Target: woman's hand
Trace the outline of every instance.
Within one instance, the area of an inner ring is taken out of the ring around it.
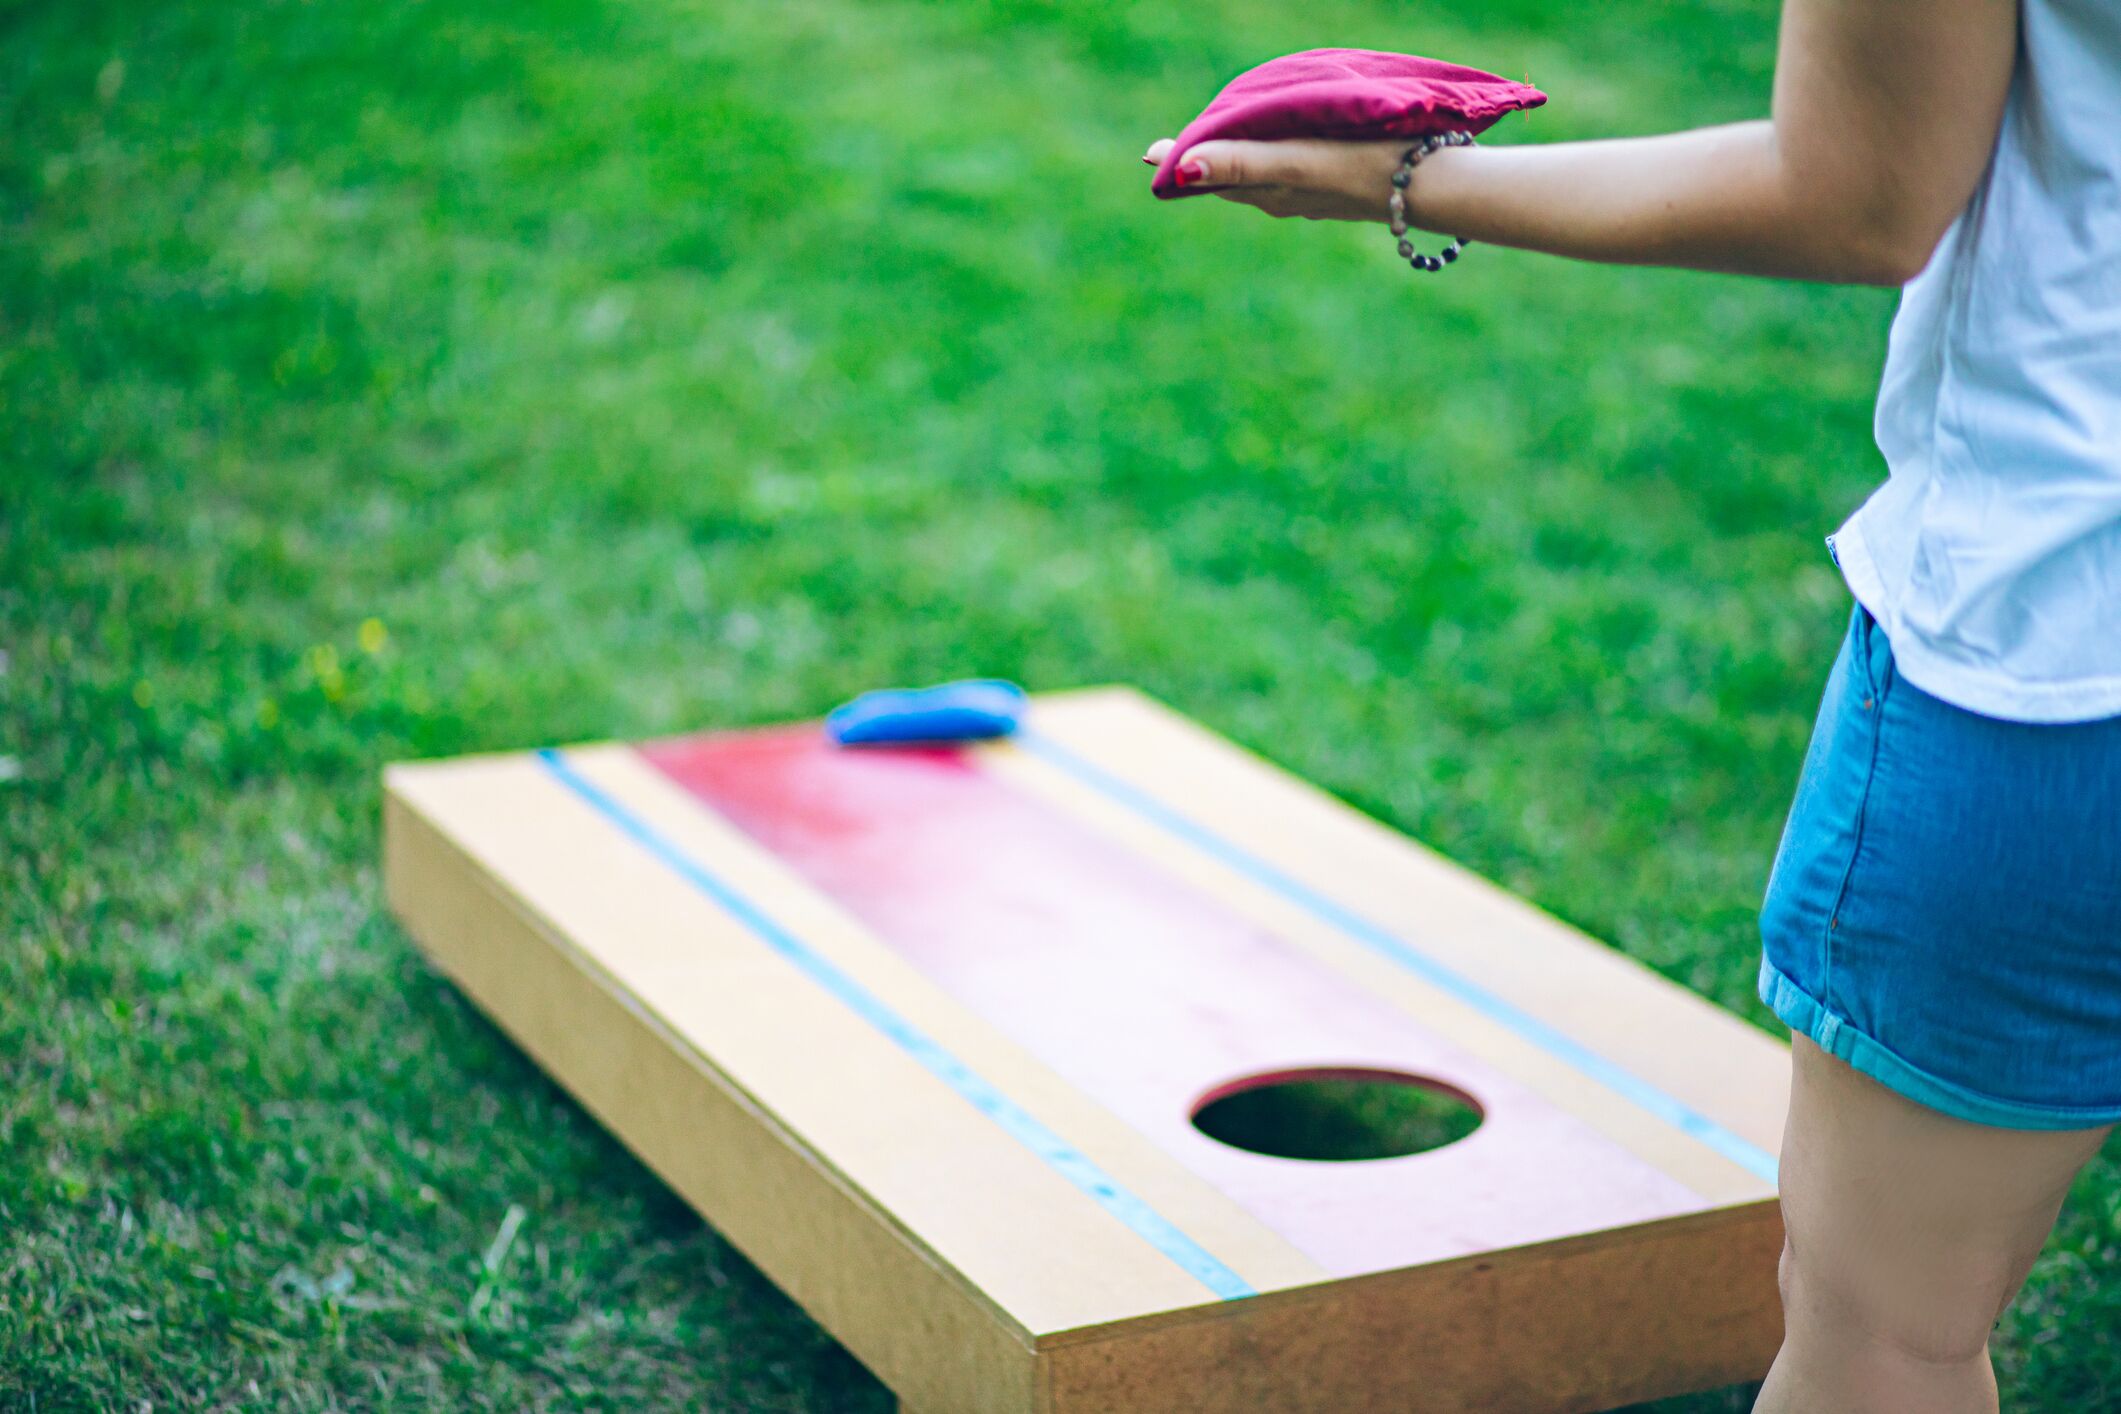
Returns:
[[[1386,220],[1392,176],[1412,140],[1350,142],[1302,139],[1267,142],[1211,140],[1191,148],[1177,173],[1183,189],[1196,189],[1254,207],[1276,217],[1377,222]],[[1153,143],[1143,160],[1159,164],[1172,145],[1170,138]]]
[[[1655,137],[1440,150],[1422,163],[1406,192],[1409,226],[1469,240],[1600,261],[1677,266],[1806,279],[1899,285],[1917,273],[1974,191],[1991,156],[2016,60],[2017,0],[1785,0],[1771,119]],[[1409,142],[1204,141],[1185,153],[1185,184],[1282,216],[1382,221],[1387,215],[1391,176]],[[1168,141],[1150,149],[1152,161],[1169,151]]]

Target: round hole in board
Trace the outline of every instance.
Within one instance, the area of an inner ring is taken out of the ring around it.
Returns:
[[[1380,1068],[1329,1066],[1281,1069],[1236,1078],[1211,1089],[1194,1104],[1190,1120],[1198,1131],[1224,1144],[1255,1153],[1285,1158],[1333,1162],[1403,1157],[1440,1148],[1469,1136],[1482,1122],[1483,1112],[1472,1096],[1435,1078]]]

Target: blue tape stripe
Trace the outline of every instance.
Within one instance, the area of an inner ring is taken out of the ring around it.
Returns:
[[[1777,1158],[1536,1017],[1426,956],[1378,925],[1303,884],[1137,788],[1038,733],[1021,727],[1013,739],[1020,745],[1249,878],[1292,901],[1376,953],[1514,1031],[1523,1038],[1767,1182],[1777,1183]]]
[[[745,926],[762,941],[927,1069],[1114,1217],[1220,1297],[1231,1300],[1256,1294],[1244,1279],[1103,1171],[1098,1165],[1013,1102],[937,1043],[772,919],[746,897],[705,869],[634,813],[580,775],[557,750],[544,749],[536,757],[559,782]]]

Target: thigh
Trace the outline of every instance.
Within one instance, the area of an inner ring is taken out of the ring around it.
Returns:
[[[1792,1098],[1781,1169],[1783,1207],[1796,1281],[1790,1320],[1843,1322],[1928,1359],[1961,1358],[1981,1346],[2037,1256],[2076,1173],[2097,1151],[2109,1130],[2007,1130],[1956,1119],[1905,1098],[1799,1037],[1795,1042]]]

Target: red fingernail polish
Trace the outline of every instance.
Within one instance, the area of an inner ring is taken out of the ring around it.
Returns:
[[[1179,185],[1186,185],[1204,180],[1209,176],[1207,165],[1199,160],[1182,164],[1176,171],[1175,175]]]

